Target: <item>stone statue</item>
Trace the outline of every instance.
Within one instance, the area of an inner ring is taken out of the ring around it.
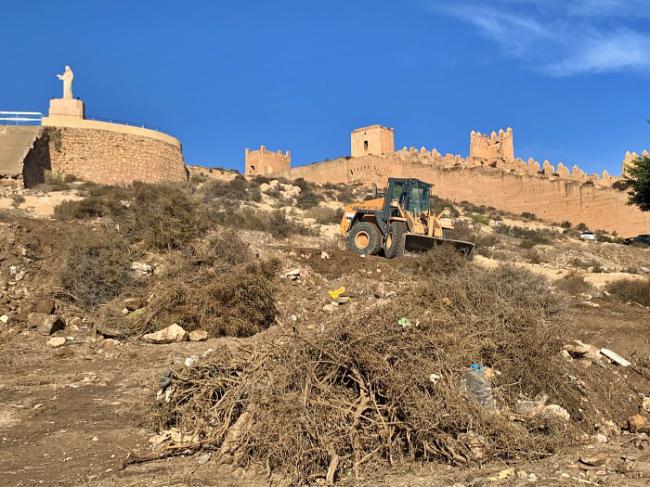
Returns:
[[[72,85],[74,78],[73,72],[70,67],[70,66],[65,65],[65,72],[62,74],[58,74],[57,77],[59,80],[63,81],[63,99],[73,99]]]

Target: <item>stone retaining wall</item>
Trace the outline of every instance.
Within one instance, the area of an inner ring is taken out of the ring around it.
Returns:
[[[152,183],[168,181],[182,181],[188,178],[180,145],[171,143],[161,139],[137,135],[132,133],[86,128],[54,127],[44,127],[48,136],[49,153],[51,170],[66,175],[72,175],[80,179],[103,184],[127,184],[137,181]]]

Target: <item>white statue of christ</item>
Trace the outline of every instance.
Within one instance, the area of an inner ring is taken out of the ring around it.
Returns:
[[[58,74],[57,77],[59,80],[63,81],[63,99],[73,99],[72,84],[74,77],[73,71],[71,70],[70,66],[65,66],[65,70],[64,74]]]

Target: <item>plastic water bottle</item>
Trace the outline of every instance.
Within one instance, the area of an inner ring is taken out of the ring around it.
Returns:
[[[484,374],[485,368],[480,364],[472,364],[464,373],[463,381],[466,388],[477,400],[485,410],[493,412],[496,411],[496,403],[492,394],[492,389],[490,381],[486,379]]]

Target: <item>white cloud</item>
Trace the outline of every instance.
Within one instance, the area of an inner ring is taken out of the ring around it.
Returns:
[[[561,0],[492,0],[489,6],[477,0],[441,1],[431,5],[430,10],[435,14],[455,17],[475,27],[479,33],[496,44],[503,55],[510,56],[553,76],[571,76],[583,73],[623,71],[628,70],[650,70],[650,36],[640,29],[639,22],[650,17],[650,0],[576,0],[572,2]]]
[[[580,47],[559,62],[547,64],[544,69],[549,73],[558,76],[569,76],[585,72],[603,72],[636,69],[648,69],[650,65],[650,38],[632,31],[621,31],[607,34],[601,37],[585,39]]]

